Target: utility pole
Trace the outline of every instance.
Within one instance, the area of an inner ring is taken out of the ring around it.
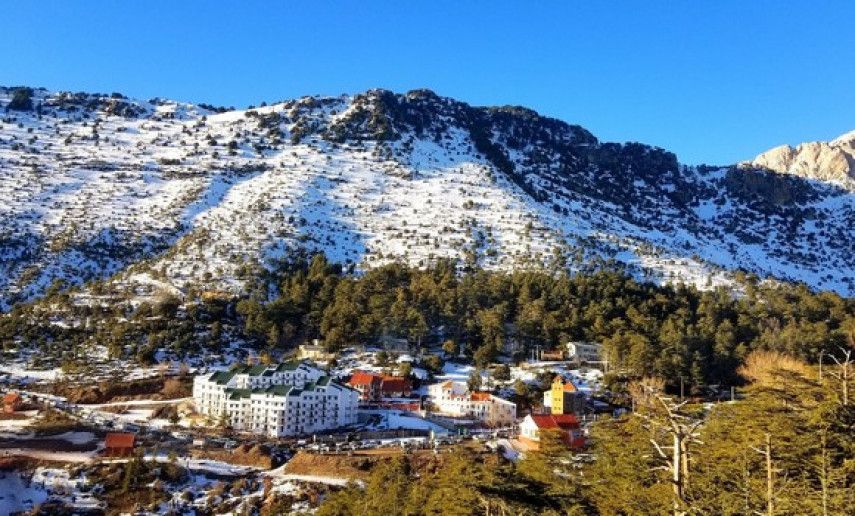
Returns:
[[[680,379],[680,400],[683,401],[684,399],[684,378],[681,374]]]

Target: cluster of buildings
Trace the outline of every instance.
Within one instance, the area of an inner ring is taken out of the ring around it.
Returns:
[[[272,437],[293,436],[323,431],[354,424],[357,420],[358,391],[333,380],[322,370],[306,362],[289,362],[276,365],[239,366],[228,371],[220,371],[194,378],[193,395],[197,412],[218,420],[236,430],[257,433]]]
[[[335,382],[321,369],[309,362],[296,361],[273,365],[246,365],[195,377],[193,391],[197,412],[237,430],[277,437],[301,435],[355,425],[360,403],[366,408],[389,403],[400,403],[413,397],[413,384],[408,378],[358,370],[353,372],[346,383]],[[586,396],[569,380],[557,375],[544,395],[542,413],[527,415],[519,425],[519,439],[536,448],[544,431],[555,431],[569,447],[579,447],[585,443],[578,415],[585,411]],[[451,380],[427,386],[428,398],[425,405],[434,415],[475,421],[490,428],[507,428],[517,424],[517,404],[487,392],[470,391],[466,383]],[[411,404],[418,410],[419,404],[417,400]]]
[[[412,382],[407,378],[361,371],[358,370],[353,372],[347,384],[361,393],[359,398],[363,401],[379,401],[385,398],[398,398],[409,397],[412,392]]]
[[[487,426],[496,427],[505,427],[513,425],[516,419],[516,404],[504,399],[483,391],[470,392],[466,383],[451,381],[447,381],[427,387],[433,408],[441,414],[453,417],[470,418],[479,420]]]

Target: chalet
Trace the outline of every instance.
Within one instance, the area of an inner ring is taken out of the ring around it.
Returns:
[[[551,415],[574,414],[583,414],[585,406],[585,395],[570,381],[565,382],[562,377],[557,375],[553,380],[550,389],[544,392],[544,406]]]
[[[23,401],[19,393],[15,392],[9,392],[3,396],[3,413],[13,413],[20,409]]]
[[[111,432],[106,435],[104,443],[104,455],[112,457],[126,457],[133,454],[135,443],[135,436],[133,433],[121,432]]]
[[[378,400],[385,397],[406,397],[410,395],[412,390],[412,384],[408,378],[392,376],[360,371],[354,371],[348,383],[349,386],[360,392],[360,399],[365,401],[374,400]]]
[[[524,442],[532,448],[536,449],[540,441],[542,431],[556,431],[560,432],[562,441],[570,448],[580,448],[584,446],[585,440],[578,420],[576,416],[572,414],[555,415],[549,414],[533,414],[525,417],[520,424],[520,440]]]

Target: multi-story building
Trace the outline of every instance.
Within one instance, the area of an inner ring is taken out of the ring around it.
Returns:
[[[470,417],[478,419],[489,426],[497,427],[512,425],[516,419],[516,405],[512,402],[503,399],[486,392],[470,392],[466,384],[461,382],[447,381],[438,384],[430,385],[427,390],[431,398],[431,402],[436,408],[439,413],[454,417]]]
[[[410,395],[412,390],[412,384],[408,378],[366,372],[357,370],[352,373],[351,378],[347,381],[348,385],[359,391],[361,399],[365,401],[374,401],[386,398],[406,397]]]
[[[544,407],[550,413],[554,415],[569,414],[584,414],[586,396],[570,381],[565,382],[561,376],[556,375],[551,385],[550,389],[544,392]]]
[[[332,380],[320,369],[304,362],[291,362],[277,365],[238,366],[232,370],[197,376],[194,380],[193,394],[197,412],[226,423],[236,430],[257,433],[275,437],[306,434],[355,424],[359,392]]]
[[[589,342],[569,342],[567,345],[567,356],[569,360],[578,364],[587,363],[599,363],[603,361],[601,357],[602,353],[602,347],[600,344]]]

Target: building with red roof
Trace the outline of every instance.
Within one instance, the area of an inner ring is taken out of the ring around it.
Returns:
[[[23,402],[22,398],[19,393],[13,391],[6,393],[3,397],[3,413],[14,413],[19,409]]]
[[[412,391],[412,382],[407,378],[360,371],[356,370],[348,381],[348,385],[360,392],[360,398],[367,401],[390,397],[406,397],[410,395]]]
[[[485,425],[491,427],[505,427],[513,425],[516,419],[516,404],[485,391],[469,391],[467,384],[453,381],[446,381],[428,386],[431,405],[435,411],[445,416],[459,418],[471,418],[479,420]]]
[[[534,414],[526,416],[520,425],[520,439],[535,447],[540,440],[541,432],[544,430],[560,432],[562,440],[571,448],[582,448],[585,444],[585,439],[578,418],[572,414]]]
[[[133,433],[121,432],[111,432],[106,435],[104,443],[104,455],[114,457],[126,457],[133,454],[135,443],[135,436]]]

